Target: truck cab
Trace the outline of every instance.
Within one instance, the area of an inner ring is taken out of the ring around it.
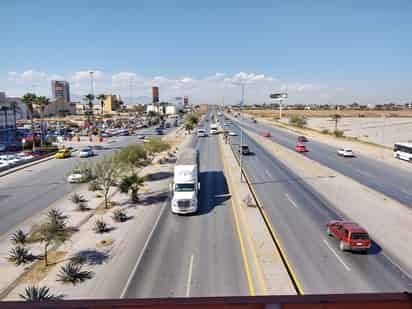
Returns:
[[[172,196],[171,209],[172,213],[179,214],[185,214],[196,213],[198,209],[198,196],[200,187],[199,178],[199,154],[197,150],[193,149],[185,149],[179,155],[174,170],[174,177],[172,186],[173,198]]]

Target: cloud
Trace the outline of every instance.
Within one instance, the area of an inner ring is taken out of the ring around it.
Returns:
[[[49,81],[53,79],[61,79],[63,78],[59,75],[53,74],[50,75],[44,72],[37,71],[33,70],[28,70],[21,73],[15,72],[8,72],[8,80],[11,81],[15,82],[19,84],[40,83],[40,82]]]
[[[276,80],[272,77],[268,77],[263,74],[262,74],[261,74],[240,72],[236,74],[235,74],[231,77],[223,79],[226,83],[227,82],[234,84],[249,84],[259,82],[271,82]]]
[[[280,87],[282,91],[293,92],[316,92],[328,88],[326,87],[328,86],[319,84],[303,83],[292,83],[288,84],[284,84]]]

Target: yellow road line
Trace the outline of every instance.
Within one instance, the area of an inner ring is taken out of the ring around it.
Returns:
[[[262,206],[261,207],[262,203],[260,201],[256,192],[251,184],[251,181],[245,171],[244,174],[249,185],[254,195],[257,202],[259,208],[270,231],[272,235],[276,245],[285,263],[289,273],[292,278],[296,288],[299,294],[302,295],[304,294],[304,290],[298,279],[284,250],[279,238],[276,233],[272,225],[270,220]]]
[[[233,214],[235,220],[236,230],[238,235],[241,251],[242,256],[247,279],[250,292],[250,295],[253,296],[255,295],[255,291],[253,283],[249,265],[247,258],[245,249],[244,242],[240,229],[239,219],[238,216],[236,208],[234,204],[234,199],[232,193],[231,195],[231,203]],[[221,149],[221,145],[219,145],[219,147],[223,163],[224,170],[228,170],[226,166],[223,154]],[[230,193],[235,191],[231,189],[231,183],[232,182],[228,181],[228,188]],[[219,140],[219,144],[221,143],[220,139],[217,140]],[[229,174],[228,177],[230,177]]]

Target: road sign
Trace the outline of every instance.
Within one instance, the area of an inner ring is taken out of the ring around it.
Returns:
[[[288,98],[288,94],[286,93],[272,93],[274,94],[270,94],[270,98],[275,99],[286,99]]]

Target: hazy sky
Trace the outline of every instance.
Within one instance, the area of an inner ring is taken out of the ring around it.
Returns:
[[[239,83],[246,82],[246,103],[270,102],[269,93],[288,89],[290,103],[350,103],[355,100],[362,103],[401,102],[412,101],[412,1],[382,1],[318,0],[260,1],[228,0],[188,1],[184,0],[164,1],[123,0],[115,1],[22,1],[0,1],[0,91],[6,91],[8,95],[20,95],[34,89],[38,94],[50,95],[50,79],[63,78],[71,82],[72,98],[89,92],[90,86],[88,71],[95,70],[96,92],[119,92],[128,102],[128,97],[150,96],[150,86],[159,85],[162,99],[187,95],[195,102],[220,103],[224,99],[226,103],[238,103],[240,95]]]

